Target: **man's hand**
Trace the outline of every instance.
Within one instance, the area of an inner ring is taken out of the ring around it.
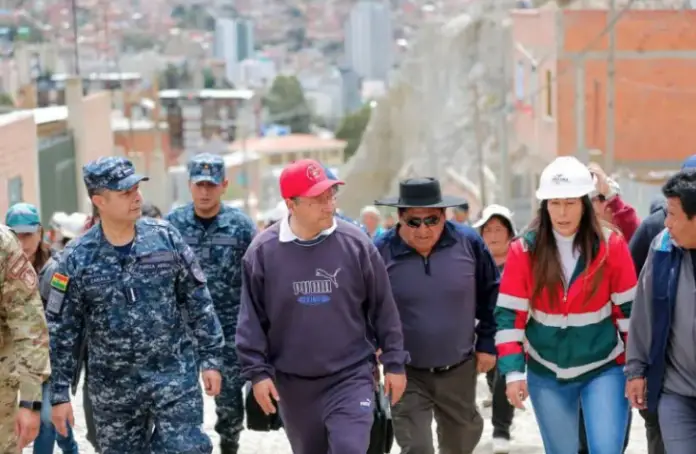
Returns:
[[[645,410],[647,407],[647,397],[646,399],[647,389],[645,378],[634,378],[627,381],[626,386],[625,396],[629,401],[632,407],[641,410]]]
[[[494,368],[496,364],[496,356],[488,353],[479,352],[475,353],[477,372],[480,373],[486,373]]]
[[[273,399],[277,402],[281,400],[272,379],[268,378],[253,385],[253,392],[255,399],[266,415],[275,414],[277,410],[272,400]]]
[[[597,192],[607,197],[610,193],[610,189],[608,181],[608,177],[601,167],[596,163],[593,162],[588,165],[588,168],[592,174],[596,175],[597,179],[596,188]]]
[[[221,388],[221,383],[222,379],[219,371],[215,370],[203,370],[202,375],[203,381],[206,394],[213,397],[219,395]]]
[[[57,432],[64,437],[68,437],[68,425],[74,428],[74,416],[72,407],[70,402],[68,402],[52,406],[52,422]]]
[[[377,349],[376,354],[375,352],[375,357],[378,364],[379,364],[380,360],[380,357],[382,353],[382,351],[381,349]]]
[[[390,398],[392,406],[394,405],[400,400],[404,393],[406,388],[406,377],[405,373],[399,374],[389,373],[385,373],[385,385],[384,383],[385,392]]]
[[[506,390],[506,395],[510,404],[516,408],[524,410],[525,408],[523,403],[528,396],[527,384],[526,380],[521,380],[507,383]]]
[[[40,422],[40,412],[31,410],[26,408],[18,408],[15,420],[15,433],[18,439],[18,447],[20,451],[32,442],[37,436],[39,432]]]

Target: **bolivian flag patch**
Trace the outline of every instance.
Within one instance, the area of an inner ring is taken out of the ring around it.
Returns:
[[[64,292],[67,290],[69,279],[68,277],[59,273],[55,273],[51,280],[51,286],[59,291]]]

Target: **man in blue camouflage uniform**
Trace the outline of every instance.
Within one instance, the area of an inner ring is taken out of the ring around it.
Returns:
[[[220,201],[228,186],[225,176],[225,166],[222,157],[210,154],[199,154],[188,163],[189,184],[193,202],[171,212],[167,218],[180,232],[184,240],[195,252],[207,277],[209,289],[227,341],[224,351],[221,394],[216,398],[217,422],[215,428],[221,438],[221,454],[234,454],[238,452],[240,434],[243,428],[244,412],[242,390],[244,382],[240,374],[233,341],[239,312],[241,284],[241,264],[242,258],[255,233],[255,225],[249,217],[238,209],[226,206]]]
[[[204,274],[193,252],[186,244],[177,230],[168,223],[141,216],[140,182],[147,179],[135,173],[132,163],[121,157],[107,157],[88,163],[83,167],[84,181],[92,202],[99,212],[101,222],[68,245],[51,280],[51,291],[46,309],[50,332],[51,360],[54,367],[51,382],[54,425],[59,433],[66,433],[66,422],[73,424],[74,418],[69,396],[70,383],[76,365],[73,352],[83,333],[87,340],[90,396],[93,402],[98,441],[102,454],[167,454],[212,453],[212,443],[203,430],[203,402],[195,354],[199,357],[206,392],[211,396],[219,393],[221,377],[219,373],[224,342],[221,326],[215,312]],[[189,315],[189,330],[185,328],[182,313],[185,309]],[[154,433],[148,434],[148,421],[154,421]],[[189,331],[196,338],[196,353]]]

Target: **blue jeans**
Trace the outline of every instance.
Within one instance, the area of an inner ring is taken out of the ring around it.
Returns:
[[[658,404],[658,412],[659,424],[662,435],[665,451],[670,454],[693,454],[696,443],[696,398],[669,393],[663,393],[660,397]]]
[[[53,454],[55,442],[64,454],[76,454],[79,452],[77,442],[75,441],[71,427],[68,426],[68,436],[64,437],[57,433],[51,421],[51,414],[50,391],[46,382],[42,387],[42,397],[41,424],[39,433],[33,444],[33,454]]]
[[[609,369],[584,381],[567,383],[561,382],[552,377],[541,375],[528,371],[527,375],[529,392],[544,444],[546,454],[574,454],[578,452],[580,407],[582,403],[589,450],[590,454],[620,454],[623,450],[624,439],[630,411],[629,404],[625,396],[625,378],[621,367],[617,366]]]

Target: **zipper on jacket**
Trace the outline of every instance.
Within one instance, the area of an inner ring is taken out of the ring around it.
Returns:
[[[425,256],[424,258],[423,256],[423,263],[426,275],[430,275],[430,266],[429,257]]]

